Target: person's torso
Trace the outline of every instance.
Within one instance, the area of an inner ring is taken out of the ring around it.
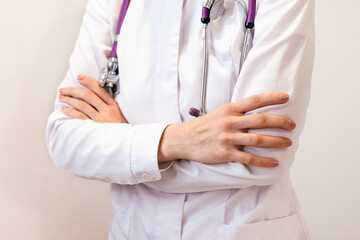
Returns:
[[[190,107],[200,107],[201,74],[202,68],[202,45],[201,0],[192,1],[188,0],[133,0],[130,5],[121,32],[118,50],[120,77],[120,92],[116,99],[124,115],[131,124],[138,124],[160,122],[169,122],[176,123],[193,119],[188,113]],[[111,197],[114,208],[114,218],[111,229],[110,238],[139,240],[146,239],[207,239],[243,239],[248,240],[257,239],[276,240],[305,239],[301,216],[297,214],[297,202],[289,178],[285,177],[282,181],[271,186],[255,186],[242,189],[226,190],[187,194],[170,194],[157,191],[142,184],[132,186],[112,185]],[[206,107],[208,113],[222,105],[230,102],[234,86],[241,70],[240,61],[245,30],[244,25],[247,7],[244,1],[224,0],[225,10],[221,16],[209,24],[209,62]],[[113,0],[115,8],[113,12],[113,29],[117,21],[119,3]]]

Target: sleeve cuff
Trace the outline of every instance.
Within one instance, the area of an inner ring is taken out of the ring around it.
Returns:
[[[130,158],[131,170],[132,174],[138,183],[161,180],[161,176],[158,161],[158,150],[160,139],[164,130],[170,123],[162,123],[160,124],[142,124],[133,126],[135,130],[131,148]],[[161,169],[162,172],[171,167],[172,161],[169,166],[165,166],[166,169]]]

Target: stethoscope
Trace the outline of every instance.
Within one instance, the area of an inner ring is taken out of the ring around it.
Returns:
[[[116,32],[112,49],[110,56],[106,65],[102,71],[100,76],[99,85],[108,91],[109,94],[114,98],[119,92],[119,79],[118,58],[116,53],[121,27],[131,0],[123,0],[119,16]],[[201,21],[203,24],[202,32],[203,54],[202,68],[201,87],[201,91],[200,95],[201,101],[201,105],[200,109],[193,107],[189,108],[189,113],[191,116],[198,117],[206,114],[205,105],[206,107],[206,92],[207,84],[208,62],[207,29],[211,19],[211,12],[212,8],[217,1],[215,0],[204,0],[202,4],[202,16]],[[246,28],[240,63],[241,67],[245,61],[250,44],[251,29],[253,30],[256,11],[256,0],[249,0],[249,3],[247,17],[245,24],[245,28]]]

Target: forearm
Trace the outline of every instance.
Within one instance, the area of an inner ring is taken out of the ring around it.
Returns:
[[[297,126],[295,130],[289,131],[273,128],[249,129],[248,133],[254,133],[275,136],[282,136],[290,138],[293,142],[292,146],[286,149],[268,148],[245,146],[243,152],[275,158],[279,161],[279,166],[275,168],[267,168],[257,167],[236,162],[216,164],[203,164],[186,160],[175,162],[169,170],[163,173],[160,181],[149,183],[148,186],[166,192],[197,192],[231,188],[242,188],[254,185],[270,185],[286,176],[294,160],[296,151],[298,147],[300,134],[304,126],[310,94],[311,78],[314,56],[314,27],[313,18],[314,2],[303,0],[299,1],[291,0],[273,1],[262,1],[258,11],[255,36],[253,45],[235,86],[231,102],[259,93],[282,91],[290,95],[289,104],[268,106],[247,112],[246,115],[261,113],[269,113],[282,115],[290,117],[296,122]],[[275,19],[268,12],[273,12],[279,18]],[[215,147],[213,151],[219,151]]]
[[[85,178],[94,179],[121,184],[135,184],[150,181],[158,180],[161,178],[157,161],[157,150],[160,137],[167,124],[153,124],[135,125],[116,123],[96,123],[91,120],[85,120],[70,119],[58,109],[51,114],[48,122],[47,131],[47,143],[50,154],[56,166],[65,171]]]

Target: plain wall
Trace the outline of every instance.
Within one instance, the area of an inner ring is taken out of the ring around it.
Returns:
[[[87,180],[66,174],[55,168],[47,152],[45,141],[45,127],[48,116],[52,110],[57,87],[64,76],[68,66],[68,60],[76,39],[87,0],[34,0],[30,1],[20,0],[5,1],[0,0],[0,107],[0,239],[9,240],[58,240],[93,240],[106,239],[111,219],[111,206],[108,196],[109,184]],[[317,49],[311,99],[305,129],[301,137],[300,147],[295,162],[291,171],[294,185],[306,219],[314,240],[360,240],[360,192],[360,159],[359,155],[360,143],[359,137],[360,131],[359,117],[360,91],[360,18],[360,2],[355,0],[317,0],[316,5]]]

